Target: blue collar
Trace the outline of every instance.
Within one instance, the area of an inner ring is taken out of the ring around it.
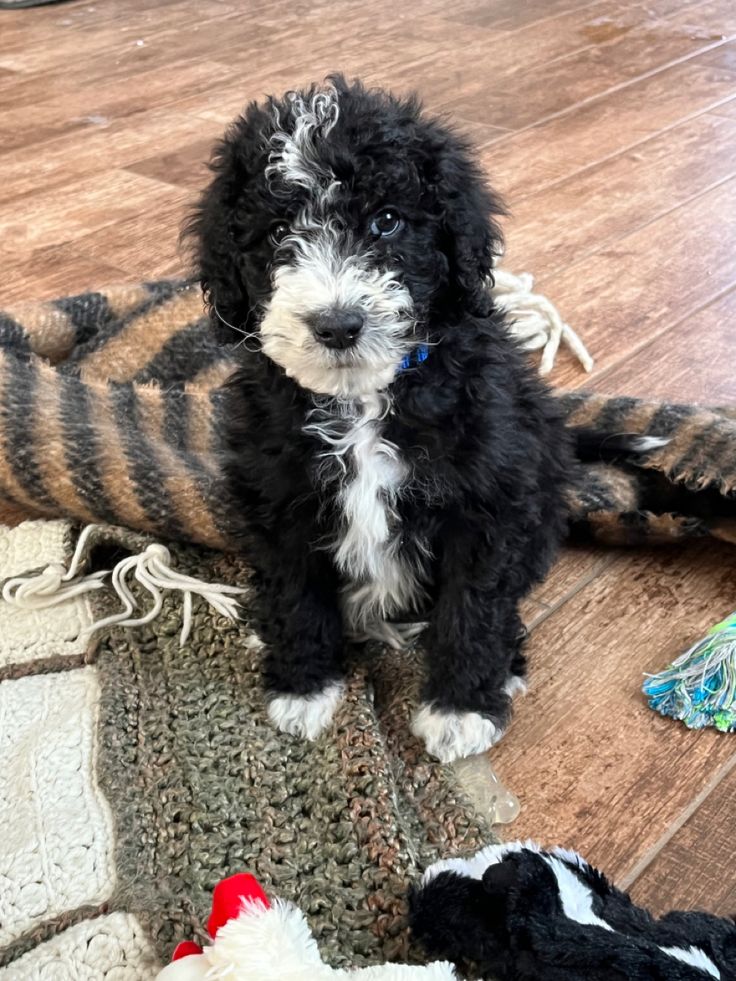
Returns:
[[[424,362],[429,357],[429,346],[420,344],[404,357],[399,367],[399,371],[405,371]]]

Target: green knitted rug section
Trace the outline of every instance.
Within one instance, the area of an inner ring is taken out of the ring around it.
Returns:
[[[407,728],[420,679],[420,651],[400,655],[376,646],[356,653],[346,697],[331,728],[318,742],[310,743],[276,732],[266,718],[260,676],[261,644],[250,626],[246,593],[240,623],[231,623],[202,603],[196,606],[191,638],[180,648],[181,606],[177,597],[167,596],[161,616],[148,627],[115,631],[101,643],[96,658],[101,688],[98,780],[114,816],[118,884],[108,908],[133,913],[149,934],[159,958],[165,960],[178,940],[203,937],[212,886],[224,876],[243,870],[253,871],[272,893],[295,902],[306,912],[325,959],[337,967],[413,959],[405,918],[407,885],[436,857],[474,851],[492,839],[489,829],[457,787],[452,770],[430,761]],[[190,546],[171,547],[176,569],[210,582],[247,583],[249,570],[236,558]],[[138,551],[142,537],[118,531],[114,536]]]

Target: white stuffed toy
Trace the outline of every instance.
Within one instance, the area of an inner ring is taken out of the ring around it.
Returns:
[[[212,981],[219,979],[230,981],[456,981],[456,975],[450,963],[438,962],[425,966],[388,964],[353,970],[334,969],[323,963],[315,940],[301,911],[291,903],[276,900],[271,904],[254,876],[238,874],[221,881],[214,890],[212,912],[208,922],[208,931],[212,939],[212,944],[202,948],[192,942],[181,943],[175,950],[172,962],[157,975],[156,981]]]

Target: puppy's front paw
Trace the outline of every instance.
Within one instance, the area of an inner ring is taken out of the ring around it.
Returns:
[[[512,698],[518,695],[525,696],[528,692],[528,685],[525,679],[519,675],[509,674],[504,684],[503,689],[505,694]]]
[[[423,705],[415,716],[412,723],[412,732],[424,741],[428,753],[445,763],[484,752],[500,740],[504,731],[490,719],[475,712],[457,712],[435,708],[431,705]]]
[[[336,682],[320,692],[304,696],[296,695],[272,695],[268,704],[268,715],[270,720],[279,731],[310,740],[316,740],[329,725],[344,692],[343,683]]]

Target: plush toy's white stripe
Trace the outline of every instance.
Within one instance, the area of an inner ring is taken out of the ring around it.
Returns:
[[[720,972],[714,963],[707,956],[702,950],[692,945],[686,949],[675,947],[664,947],[660,948],[663,952],[676,959],[691,966],[702,970],[717,979],[721,978]]]
[[[422,884],[426,885],[443,872],[448,871],[480,881],[484,873],[489,866],[500,863],[506,855],[524,850],[528,850],[537,853],[541,851],[540,847],[532,841],[523,842],[517,841],[500,844],[488,845],[473,855],[465,858],[457,858],[441,860],[428,867],[425,871],[422,880]]]
[[[606,922],[595,914],[593,907],[593,893],[578,876],[563,861],[556,857],[544,855],[543,859],[554,873],[564,914],[570,919],[582,925],[597,926],[613,933],[613,928]]]

